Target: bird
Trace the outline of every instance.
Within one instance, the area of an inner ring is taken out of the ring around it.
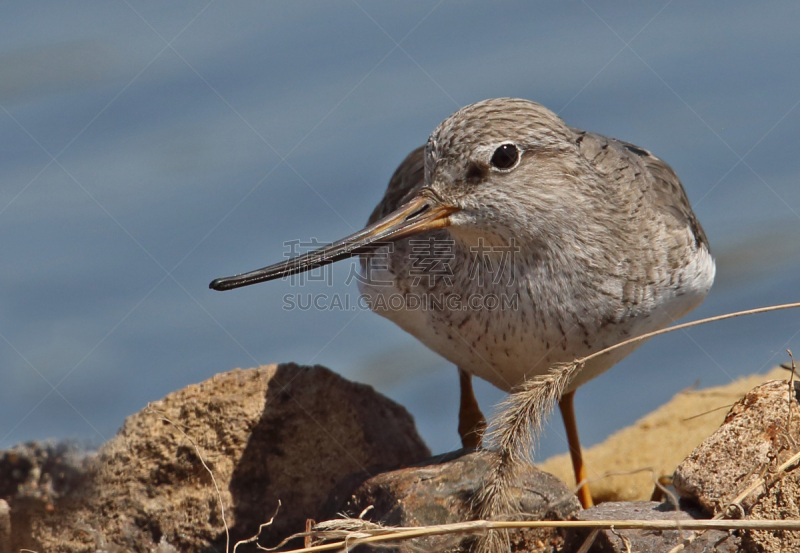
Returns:
[[[478,447],[487,424],[471,388],[474,375],[507,392],[558,363],[571,362],[629,338],[662,328],[696,308],[709,292],[715,276],[715,265],[705,233],[693,211],[681,181],[669,165],[645,149],[623,141],[568,126],[557,114],[536,102],[515,98],[492,98],[463,107],[437,126],[424,145],[413,150],[394,172],[384,195],[362,230],[319,249],[257,270],[212,281],[211,289],[227,290],[295,274],[359,255],[362,272],[358,285],[365,303],[458,367],[460,388],[459,431],[464,447]],[[612,367],[640,344],[634,344],[586,362],[558,402],[565,425],[579,497],[584,507],[592,506],[572,402],[577,388]]]

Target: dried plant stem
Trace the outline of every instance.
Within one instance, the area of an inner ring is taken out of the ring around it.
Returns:
[[[260,524],[257,533],[249,538],[241,540],[234,544],[233,553],[236,553],[239,546],[248,544],[255,543],[257,548],[263,550],[270,550],[260,546],[257,542],[263,529],[272,525],[282,505],[281,501],[278,500],[275,512],[267,522]],[[288,540],[284,540],[278,547],[282,546]],[[229,551],[226,547],[226,553]]]
[[[176,423],[169,419],[161,412],[148,406],[148,409],[161,415],[160,420],[171,425],[187,440],[191,443],[202,465],[210,476],[215,490],[217,499],[226,536],[226,543],[225,552],[230,551],[230,537],[229,528],[226,520],[225,509],[220,489],[214,474],[207,464],[201,450],[194,440]]]
[[[779,479],[783,477],[784,473],[791,467],[799,462],[800,462],[800,452],[798,452],[791,457],[777,468],[775,473],[768,481],[762,482],[760,479],[754,482],[738,495],[730,502],[729,507],[733,505],[737,505],[746,499],[749,495],[762,486],[766,489],[773,484]],[[725,515],[728,509],[726,508],[723,512],[719,513],[712,518],[716,519],[722,519]]]
[[[482,485],[475,501],[478,518],[490,520],[519,511],[510,493],[517,467],[528,461],[534,440],[547,414],[551,412],[575,374],[582,365],[576,363],[555,366],[546,374],[529,379],[501,404],[499,415],[494,419],[486,437],[489,447],[496,451],[497,457]],[[477,551],[487,551],[507,550],[508,540],[506,533],[488,532],[478,543]]]
[[[587,553],[596,540],[596,539],[599,534],[600,530],[598,529],[593,529],[589,535],[584,541],[579,550],[575,553]]]
[[[720,315],[676,325],[648,333],[623,341],[578,360],[576,360],[584,363],[587,361],[628,345],[642,341],[656,336],[704,324],[744,316],[764,313],[787,309],[800,308],[800,302],[784,304],[751,309]]]
[[[800,520],[712,520],[663,520],[659,521],[643,520],[564,521],[495,521],[479,520],[467,522],[420,527],[396,528],[394,532],[360,538],[355,540],[346,540],[299,549],[290,550],[285,553],[311,553],[335,550],[362,544],[402,540],[439,535],[456,534],[485,533],[491,530],[526,529],[537,528],[570,528],[651,530],[655,531],[674,530],[771,530],[800,531]]]

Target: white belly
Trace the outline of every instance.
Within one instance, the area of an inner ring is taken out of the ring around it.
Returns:
[[[464,370],[488,381],[502,390],[509,391],[527,378],[544,373],[556,362],[569,362],[634,336],[662,328],[695,308],[707,294],[714,277],[714,263],[707,250],[701,249],[693,262],[683,269],[685,278],[672,278],[673,285],[654,286],[627,315],[620,315],[625,309],[608,294],[600,294],[588,299],[575,297],[574,292],[539,276],[535,271],[515,280],[519,285],[485,283],[481,286],[454,281],[452,287],[442,283],[430,288],[426,283],[397,282],[389,271],[369,271],[371,280],[359,283],[363,298],[375,312],[390,319],[430,348]],[[607,370],[640,344],[636,344],[589,362],[570,385],[570,391]],[[620,288],[624,283],[609,282],[609,289]],[[459,295],[453,288],[463,288]]]

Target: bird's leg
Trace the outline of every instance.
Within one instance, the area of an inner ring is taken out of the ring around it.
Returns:
[[[472,375],[458,368],[459,375],[460,391],[459,423],[458,428],[463,447],[468,448],[476,448],[480,447],[483,435],[486,429],[486,420],[483,415],[474,394],[472,383]]]
[[[576,484],[579,484],[587,479],[585,467],[583,463],[582,454],[574,411],[573,402],[575,392],[574,390],[563,395],[559,402],[559,406],[565,426],[570,453],[575,476]],[[577,491],[577,495],[584,509],[593,506],[593,501],[588,486],[585,482]]]

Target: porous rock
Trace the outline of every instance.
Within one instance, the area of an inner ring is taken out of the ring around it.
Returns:
[[[654,492],[654,479],[672,475],[675,469],[700,443],[717,430],[724,420],[727,410],[753,388],[767,381],[786,377],[787,371],[782,368],[775,368],[767,374],[758,374],[742,377],[725,385],[701,389],[693,387],[681,391],[668,402],[642,417],[630,426],[619,430],[600,443],[583,450],[583,459],[591,485],[590,489],[595,502],[649,500]],[[536,465],[572,485],[574,478],[569,453],[550,458]],[[642,471],[643,466],[652,469]]]
[[[357,518],[366,508],[371,507],[362,517],[366,520],[392,526],[416,526],[455,523],[475,519],[474,499],[486,475],[493,465],[492,451],[461,450],[452,453],[434,457],[418,465],[380,474],[364,482],[347,496],[333,498],[345,503],[341,506],[327,509],[330,516],[340,511]],[[519,501],[522,520],[563,520],[580,508],[579,502],[572,491],[560,480],[529,465],[519,469],[512,492]],[[475,536],[453,535],[417,539],[394,546],[394,551],[468,551]],[[557,533],[548,529],[516,531],[511,535],[512,551],[550,551],[561,541]]]
[[[38,550],[70,552],[119,551],[203,551],[211,546],[222,551],[226,544],[220,498],[230,530],[231,544],[256,534],[259,527],[273,515],[280,499],[282,506],[272,525],[261,534],[260,545],[273,545],[279,538],[304,529],[306,517],[314,517],[339,480],[354,472],[373,473],[418,461],[431,454],[417,434],[411,417],[404,408],[376,393],[371,387],[346,381],[325,368],[282,364],[225,373],[173,393],[127,419],[119,433],[99,450],[87,474],[87,484],[80,491],[58,499],[44,516],[31,522]]]
[[[779,466],[800,450],[800,410],[797,385],[778,380],[769,382],[755,388],[732,407],[721,427],[690,454],[675,471],[674,486],[681,496],[695,502],[712,514],[723,512],[727,515],[757,519],[800,519],[800,475],[797,470],[781,473],[776,472]],[[800,537],[797,533],[778,531],[742,531],[742,544],[747,551],[759,552],[786,551],[800,551]],[[743,498],[741,493],[754,486],[753,490]]]

